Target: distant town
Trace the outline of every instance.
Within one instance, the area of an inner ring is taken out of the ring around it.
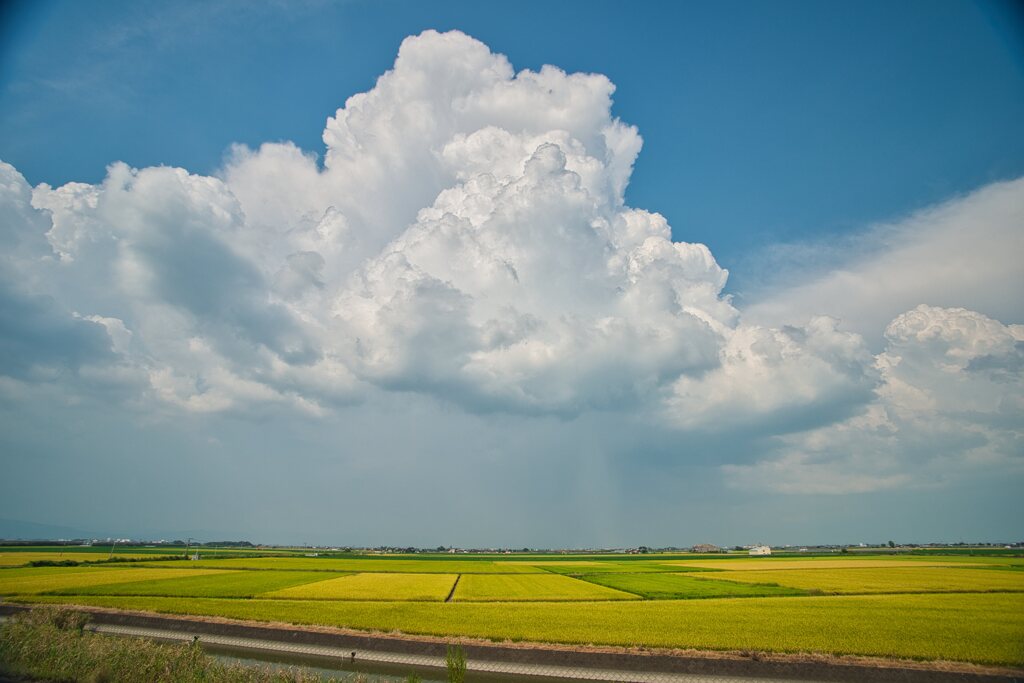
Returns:
[[[193,539],[158,540],[108,537],[103,538],[47,539],[0,539],[0,546],[42,546],[95,547],[100,549],[155,548],[211,549],[224,548],[247,549],[254,551],[284,549],[305,549],[313,556],[322,553],[389,554],[563,554],[621,554],[630,555],[664,553],[747,554],[754,556],[800,553],[818,554],[835,553],[895,553],[919,550],[1024,550],[1024,541],[1004,542],[907,543],[894,542],[809,545],[770,545],[760,544],[723,546],[707,543],[684,546],[609,548],[594,547],[580,548],[536,548],[474,547],[438,546],[434,547],[394,546],[359,547],[353,546],[300,544],[296,545],[262,544],[244,540],[199,541]]]

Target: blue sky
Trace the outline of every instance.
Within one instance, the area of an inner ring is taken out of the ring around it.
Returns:
[[[764,244],[846,232],[1024,173],[1024,32],[1010,3],[923,1],[834,4],[808,2],[641,3],[636,7],[613,2],[434,3],[390,2],[290,3],[288,10],[262,3],[14,3],[0,82],[0,154],[34,182],[99,181],[107,164],[119,159],[137,167],[167,163],[207,174],[217,169],[229,144],[287,140],[319,153],[322,121],[352,94],[369,88],[391,64],[400,40],[428,28],[462,30],[510,57],[517,68],[536,69],[549,62],[566,70],[605,73],[616,85],[615,114],[639,128],[646,144],[629,189],[630,203],[666,214],[679,239],[704,242],[732,270]]]
[[[267,540],[538,545],[732,543],[884,540],[897,518],[904,540],[1018,537],[1021,461],[1020,266],[1024,120],[1024,22],[1017,6],[1000,2],[444,3],[327,1],[302,3],[17,2],[5,6],[0,54],[0,159],[9,165],[0,331],[8,360],[0,369],[5,480],[0,517],[115,531],[119,514],[96,506],[83,491],[124,478],[119,504],[141,507],[135,531],[206,529]],[[531,109],[488,90],[501,83],[533,93],[513,72],[558,66]],[[391,508],[362,530],[339,530],[323,520],[357,514],[383,493]],[[484,107],[446,129],[453,102],[429,90],[432,78]],[[546,194],[567,171],[601,206],[585,208],[570,186],[557,201]],[[476,215],[481,200],[500,208],[512,187],[522,193],[521,214]],[[351,95],[369,91],[365,122],[335,116]],[[420,486],[463,492],[422,515]],[[523,176],[500,191],[468,183],[478,174]],[[45,476],[63,503],[43,504],[25,491]],[[709,248],[672,247],[658,220],[628,207],[664,215],[673,240]],[[513,67],[496,85],[477,76],[503,61]],[[509,269],[520,289],[499,285],[487,262]],[[168,494],[147,499],[129,490],[166,481]],[[410,35],[410,56],[399,70],[395,54]],[[394,67],[393,90],[374,84]],[[608,224],[603,247],[589,230]],[[430,126],[408,112],[433,111]],[[631,243],[637,229],[654,241]],[[411,271],[393,271],[396,254]]]

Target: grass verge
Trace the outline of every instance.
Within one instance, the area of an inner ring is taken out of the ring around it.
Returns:
[[[205,655],[197,644],[160,644],[140,639],[102,636],[84,630],[88,615],[65,608],[45,607],[17,615],[0,626],[0,671],[8,675],[53,681],[116,682],[190,683],[197,681],[212,683],[319,683],[324,678],[297,670],[285,671],[223,664]]]

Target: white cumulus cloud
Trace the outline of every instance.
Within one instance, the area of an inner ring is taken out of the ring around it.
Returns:
[[[728,482],[742,488],[767,488],[789,493],[851,493],[893,488],[938,486],[972,471],[1024,472],[1024,325],[1005,325],[978,313],[960,308],[941,308],[922,305],[895,318],[886,329],[887,347],[875,360],[881,379],[875,399],[863,412],[847,420],[783,438],[778,454],[752,464],[724,466]]]
[[[723,291],[728,275],[704,245],[675,240],[663,216],[625,205],[624,194],[642,143],[639,132],[612,114],[613,83],[600,74],[568,74],[553,66],[516,72],[506,58],[464,34],[428,32],[404,40],[393,68],[326,119],[323,159],[288,142],[234,148],[215,178],[166,167],[136,169],[114,162],[101,183],[30,187],[14,168],[0,164],[0,320],[6,359],[0,373],[23,386],[67,383],[69,393],[100,383],[139,405],[202,413],[282,408],[317,417],[380,392],[415,392],[470,411],[572,416],[596,409],[637,416],[679,437],[775,439],[766,457],[727,466],[730,481],[782,490],[846,491],[903,485],[926,452],[955,463],[1009,463],[1019,451],[1020,328],[964,309],[913,307],[928,300],[920,283],[942,279],[984,303],[1014,297],[974,295],[1018,282],[1020,271],[999,252],[1019,243],[1021,181],[999,185],[916,218],[882,256],[788,292],[742,316]],[[873,334],[857,306],[878,307],[891,319],[885,352],[874,357],[861,335]],[[978,258],[935,264],[963,243],[992,258],[991,283],[970,283]],[[940,450],[926,448],[944,428]],[[854,334],[841,318],[849,315],[859,324]]]

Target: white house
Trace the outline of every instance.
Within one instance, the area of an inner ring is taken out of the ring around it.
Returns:
[[[749,551],[749,555],[754,556],[758,556],[771,555],[771,548],[767,546],[762,545],[752,547]]]

